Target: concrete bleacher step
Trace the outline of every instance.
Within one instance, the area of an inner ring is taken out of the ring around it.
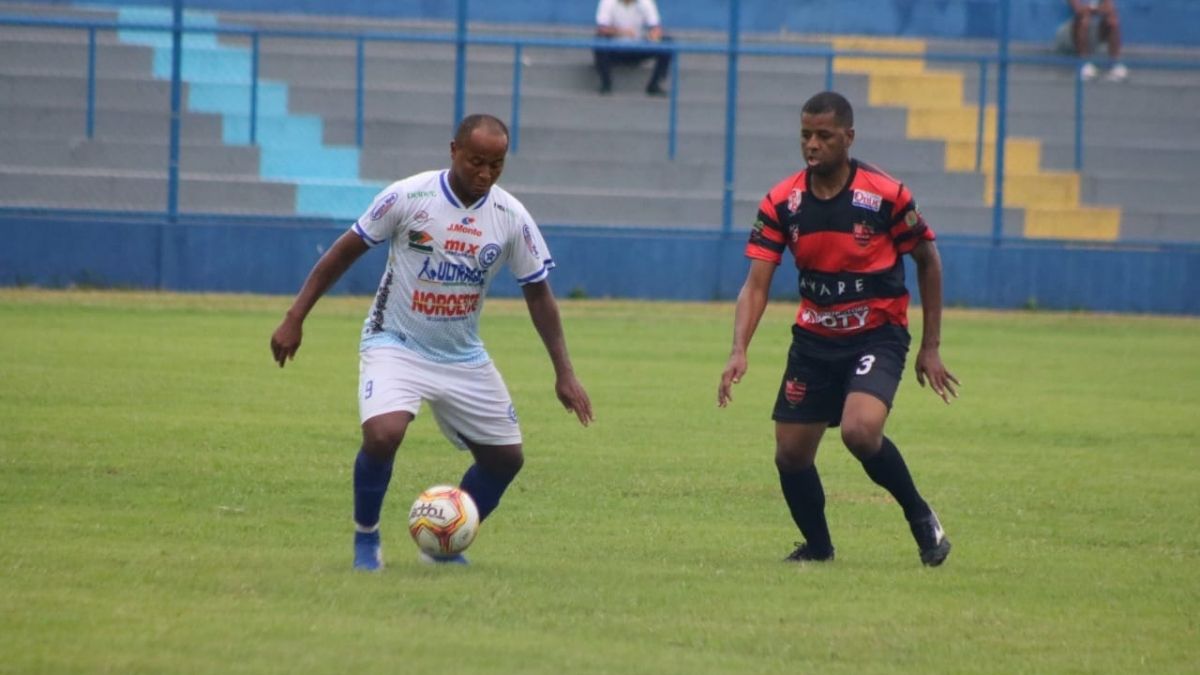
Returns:
[[[0,165],[0,207],[81,209],[86,210],[165,211],[167,207],[166,172],[80,169],[44,169],[32,167],[11,167]],[[295,199],[295,186],[284,183],[271,183],[246,175],[185,173],[181,175],[178,198],[180,211],[199,213],[286,215],[292,213]]]
[[[34,168],[66,168],[99,170],[110,169],[120,171],[165,171],[169,161],[169,147],[166,140],[119,140],[106,137],[91,139],[79,137],[66,141],[60,136],[9,136],[0,134],[0,164]],[[258,175],[260,149],[253,146],[234,147],[202,143],[183,143],[180,148],[180,170],[186,172],[232,174],[244,176]]]
[[[82,136],[86,133],[86,113],[84,108],[73,109],[54,106],[0,106],[0,128],[7,134],[21,133],[41,135],[61,135],[66,139]],[[96,136],[130,139],[160,139],[164,141],[169,138],[170,118],[169,110],[102,108],[95,111],[94,123]],[[206,140],[219,145],[222,134],[222,121],[215,115],[187,114],[180,123],[181,138],[187,141]]]

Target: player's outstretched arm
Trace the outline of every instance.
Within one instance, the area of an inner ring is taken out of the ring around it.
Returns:
[[[931,390],[949,404],[952,397],[958,397],[957,388],[960,384],[956,378],[944,365],[939,354],[942,308],[942,267],[939,253],[933,241],[923,241],[911,252],[916,263],[923,318],[923,334],[915,365],[917,381],[923,388],[927,380]]]
[[[731,391],[732,385],[738,383],[748,369],[747,351],[751,340],[768,302],[770,284],[777,265],[766,261],[756,259],[751,261],[751,266],[737,300],[735,314],[733,342],[728,362],[722,374],[718,392],[718,407],[725,407],[732,399]]]
[[[282,369],[288,359],[293,359],[302,342],[302,323],[317,301],[345,272],[351,265],[369,249],[366,243],[351,230],[340,237],[328,251],[317,261],[282,321],[273,334],[270,343],[273,357]]]
[[[591,404],[587,392],[577,378],[570,360],[562,327],[558,306],[548,282],[544,281],[524,285],[522,289],[532,321],[547,350],[556,373],[556,395],[567,411],[574,412],[582,425],[586,426],[594,420]]]

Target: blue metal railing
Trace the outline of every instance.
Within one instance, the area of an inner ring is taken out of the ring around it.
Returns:
[[[1080,59],[1054,56],[1010,56],[1003,35],[998,55],[969,55],[946,53],[901,54],[860,50],[836,50],[828,46],[785,46],[741,45],[738,39],[738,12],[730,11],[731,36],[727,44],[672,42],[645,44],[622,44],[605,40],[483,36],[467,35],[461,21],[456,34],[374,32],[368,33],[250,28],[234,26],[190,26],[182,23],[182,16],[173,16],[172,24],[69,20],[0,16],[0,25],[85,30],[88,34],[85,132],[90,139],[95,134],[97,32],[103,30],[169,31],[172,35],[171,141],[167,213],[173,221],[178,215],[178,154],[181,89],[180,53],[182,36],[188,33],[228,35],[247,37],[250,45],[249,97],[249,143],[257,144],[261,43],[263,38],[290,38],[349,41],[355,43],[355,144],[361,148],[365,140],[366,47],[368,42],[399,42],[454,45],[456,55],[453,124],[464,114],[466,89],[465,58],[467,46],[499,46],[513,49],[512,105],[510,124],[510,152],[520,152],[523,54],[527,48],[663,51],[673,54],[666,129],[668,158],[674,160],[678,150],[679,55],[684,54],[715,54],[727,56],[726,107],[722,231],[731,231],[735,179],[738,73],[739,56],[755,56],[823,60],[825,89],[835,88],[835,58],[915,59],[936,63],[976,64],[979,76],[975,141],[975,170],[983,170],[990,68],[997,68],[997,114],[995,139],[993,241],[1003,239],[1003,189],[1005,142],[1007,138],[1007,68],[1011,64],[1052,65],[1075,68],[1074,119],[1074,164],[1077,171],[1084,167],[1084,90],[1078,68]],[[1136,67],[1170,70],[1200,70],[1200,63],[1162,60],[1128,61]],[[1007,26],[1007,16],[1001,15],[1001,27]],[[1000,3],[1002,13],[1007,11],[1007,3]]]

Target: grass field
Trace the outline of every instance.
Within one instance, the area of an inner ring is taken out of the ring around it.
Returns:
[[[1200,673],[1200,320],[1055,313],[949,312],[942,356],[963,382],[963,397],[949,408],[906,374],[889,429],[956,546],[942,569],[921,568],[901,513],[830,434],[820,457],[838,560],[822,567],[781,564],[796,538],[774,476],[769,412],[789,336],[791,305],[771,306],[751,351],[751,369],[729,409],[717,410],[714,395],[731,333],[732,305],[567,301],[561,307],[576,367],[594,402],[598,422],[585,430],[554,401],[549,362],[519,302],[492,300],[484,314],[484,336],[516,399],[526,437],[526,468],[471,550],[471,567],[421,567],[402,523],[412,497],[429,484],[457,481],[468,461],[440,437],[432,420],[420,418],[403,446],[384,515],[386,570],[377,576],[350,572],[350,468],[357,445],[357,336],[368,298],[326,298],[310,319],[298,359],[281,372],[270,360],[268,339],[289,298],[0,290],[0,673],[458,673],[969,673]]]

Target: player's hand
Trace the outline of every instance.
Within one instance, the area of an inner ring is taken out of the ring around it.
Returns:
[[[917,381],[924,388],[927,379],[932,391],[943,399],[946,404],[950,403],[952,398],[958,398],[957,387],[961,386],[959,380],[950,372],[945,367],[936,348],[930,348],[922,347],[918,353],[915,366]]]
[[[723,372],[718,390],[718,406],[724,408],[732,399],[731,390],[733,384],[738,384],[748,369],[748,363],[745,354],[736,353],[731,355],[726,367]]]
[[[281,369],[287,360],[294,359],[295,354],[299,348],[302,340],[302,322],[295,320],[290,317],[286,317],[273,334],[270,343],[273,357]]]
[[[582,425],[586,427],[594,420],[591,404],[588,395],[582,385],[572,373],[559,378],[556,383],[556,395],[567,411],[574,412]]]

